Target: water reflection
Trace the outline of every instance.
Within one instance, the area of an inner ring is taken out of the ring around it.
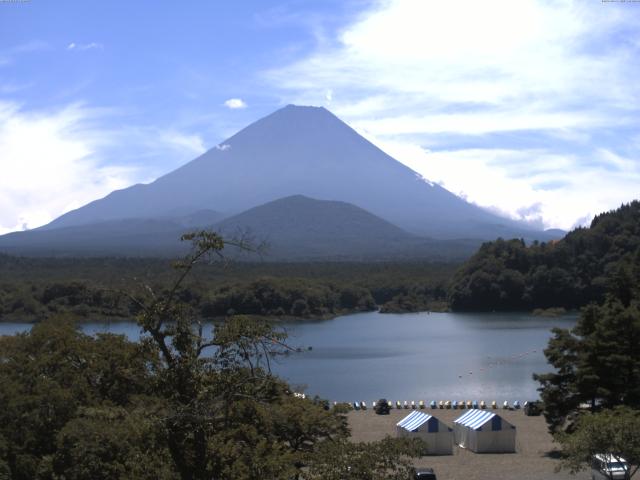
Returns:
[[[303,351],[279,359],[273,366],[275,371],[293,384],[307,385],[307,392],[338,401],[371,401],[381,397],[404,400],[463,399],[524,401],[538,396],[532,373],[549,371],[543,352],[554,326],[566,328],[575,324],[576,316],[549,319],[522,314],[459,314],[449,313],[383,314],[367,312],[320,322],[283,322],[279,325],[287,330],[290,344]],[[133,340],[139,338],[140,330],[135,323],[90,323],[83,326],[85,333],[107,332],[124,335]],[[12,334],[30,329],[30,324],[0,324],[0,334]]]

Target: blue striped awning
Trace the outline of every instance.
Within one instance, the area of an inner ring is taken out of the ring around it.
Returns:
[[[414,411],[399,422],[398,421],[397,426],[409,431],[415,431],[422,425],[430,420],[432,416],[423,412],[418,411]]]
[[[454,419],[454,423],[470,428],[475,430],[480,428],[495,417],[500,418],[496,416],[496,414],[492,412],[484,410],[470,410],[455,420]]]

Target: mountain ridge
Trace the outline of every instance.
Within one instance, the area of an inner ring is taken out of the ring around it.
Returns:
[[[416,172],[389,156],[323,107],[302,107],[289,105],[253,123],[202,155],[149,184],[139,184],[117,191],[58,218],[43,228],[50,229],[114,219],[163,217],[171,210],[183,208],[211,209],[232,215],[277,199],[299,193],[316,199],[342,201],[353,204],[412,233],[441,239],[464,238],[493,239],[499,236],[545,240],[548,235],[525,224],[497,216],[454,195],[438,185],[425,182]]]
[[[410,233],[354,205],[344,202],[313,199],[300,194],[275,200],[213,223],[206,223],[211,214],[195,217],[205,219],[204,223],[187,225],[184,217],[161,219],[132,219],[112,220],[91,224],[14,233],[0,237],[0,251],[12,254],[47,256],[171,256],[184,254],[189,246],[179,242],[180,236],[188,230],[208,229],[220,232],[227,238],[249,235],[255,237],[255,243],[268,243],[265,260],[282,261],[369,260],[427,258],[435,260],[466,259],[479,245],[479,241],[441,241],[424,238]],[[240,252],[232,249],[228,253],[236,258]]]

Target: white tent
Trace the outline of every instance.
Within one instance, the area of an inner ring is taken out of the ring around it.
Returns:
[[[398,437],[420,438],[427,444],[427,454],[432,455],[450,455],[453,451],[453,430],[433,416],[423,412],[415,410],[397,424],[397,433]]]
[[[516,428],[498,415],[492,412],[484,410],[470,410],[454,421],[454,430],[455,442],[461,447],[466,448],[477,453],[506,453],[515,452],[516,434]]]

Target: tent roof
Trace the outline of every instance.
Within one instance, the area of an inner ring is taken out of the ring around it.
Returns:
[[[420,426],[429,421],[433,416],[419,411],[414,411],[399,422],[398,421],[397,426],[409,431],[413,431],[417,430]]]
[[[496,414],[492,412],[484,410],[470,410],[455,420],[453,422],[461,425],[475,430],[480,428],[496,416]]]

